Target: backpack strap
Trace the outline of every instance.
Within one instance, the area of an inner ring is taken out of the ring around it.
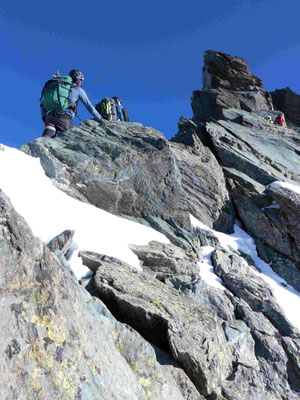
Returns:
[[[60,86],[63,86],[67,88],[66,84],[65,86],[61,81],[58,81],[57,86],[57,92],[58,100],[62,108],[63,108],[62,105],[61,98],[63,98],[67,99],[69,97],[60,94],[59,91]]]
[[[42,90],[40,100],[39,98],[40,103],[43,97],[46,85],[47,84],[45,84]]]
[[[44,93],[46,88],[50,83],[50,82],[54,81],[52,79],[50,80],[48,80],[45,84],[42,90],[40,100],[38,101],[41,101],[44,95]]]

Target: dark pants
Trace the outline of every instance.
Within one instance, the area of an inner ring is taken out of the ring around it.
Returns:
[[[72,122],[72,118],[67,114],[64,112],[57,111],[53,111],[48,114],[47,115],[45,119],[45,124],[44,131],[42,136],[45,137],[55,137],[55,136],[57,132],[61,133],[65,131],[73,126]]]

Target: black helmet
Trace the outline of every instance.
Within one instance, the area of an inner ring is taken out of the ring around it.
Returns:
[[[84,80],[84,76],[82,72],[76,69],[74,69],[69,72],[69,76],[71,77],[74,82],[78,80],[82,80],[82,81]]]

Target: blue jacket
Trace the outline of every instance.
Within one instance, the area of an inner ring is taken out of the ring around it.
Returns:
[[[73,85],[70,90],[68,99],[69,107],[71,106],[71,109],[67,109],[62,111],[68,114],[69,114],[72,119],[75,117],[75,111],[78,105],[79,100],[83,103],[86,108],[97,120],[101,120],[102,118],[101,116],[93,106],[88,98],[86,93],[81,87],[77,86]],[[42,118],[50,111],[45,109],[41,103],[41,112]],[[74,106],[72,109],[72,105]]]
[[[122,105],[120,103],[116,103],[117,116],[117,120],[118,120],[124,121],[123,110],[122,112],[123,108]]]

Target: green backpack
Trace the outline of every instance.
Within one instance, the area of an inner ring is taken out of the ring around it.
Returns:
[[[42,105],[48,110],[63,110],[68,108],[68,99],[70,90],[73,82],[71,76],[56,76],[52,79],[47,81],[44,86],[40,100],[40,102],[43,98]]]

